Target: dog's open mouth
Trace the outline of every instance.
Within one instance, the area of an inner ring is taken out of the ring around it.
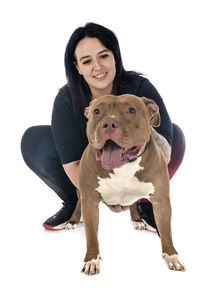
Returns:
[[[107,170],[111,170],[119,167],[126,163],[128,159],[132,159],[137,158],[139,154],[144,143],[139,143],[138,145],[134,146],[129,149],[123,148],[118,145],[113,141],[109,139],[110,140],[107,140],[102,149],[98,150],[97,148],[96,153],[96,159],[101,161],[102,167]]]

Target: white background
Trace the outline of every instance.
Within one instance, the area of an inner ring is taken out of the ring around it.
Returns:
[[[199,24],[199,10],[197,1],[193,0],[154,1],[149,0],[97,1],[92,0],[74,1],[42,1],[11,1],[7,0],[0,3],[0,50],[0,56],[1,134],[1,198],[0,203],[1,237],[0,254],[2,287],[79,287],[101,287],[109,283],[114,287],[139,287],[199,287],[199,184],[199,73]],[[185,273],[169,271],[161,257],[160,239],[155,234],[135,231],[132,226],[128,212],[116,214],[101,205],[99,238],[102,258],[100,275],[88,277],[80,273],[86,246],[83,225],[73,231],[48,232],[43,230],[42,223],[61,208],[61,200],[24,164],[20,151],[20,141],[24,132],[29,126],[46,124],[50,124],[53,101],[59,88],[66,83],[64,67],[64,53],[67,42],[73,30],[87,22],[95,22],[103,25],[114,31],[119,39],[125,69],[143,72],[156,87],[163,98],[173,122],[177,123],[184,131],[187,142],[185,158],[181,167],[171,182],[171,198],[173,213],[172,222],[174,243],[187,269]]]

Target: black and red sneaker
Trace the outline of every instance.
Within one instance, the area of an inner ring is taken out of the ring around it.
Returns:
[[[46,229],[51,230],[62,230],[66,228],[66,225],[69,219],[70,219],[73,212],[63,201],[63,207],[54,215],[49,218],[43,223],[43,227]]]
[[[153,211],[152,203],[147,200],[142,200],[137,202],[137,206],[138,212],[140,216],[144,222],[147,230],[151,232],[158,233],[158,235],[159,235],[157,227],[154,216]]]

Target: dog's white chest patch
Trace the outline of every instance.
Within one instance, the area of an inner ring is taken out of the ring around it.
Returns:
[[[138,180],[138,179],[135,175],[137,171],[143,170],[144,168],[140,166],[140,164],[142,157],[140,157],[133,162],[127,163],[121,167],[113,169],[114,174],[110,173],[108,178],[97,177],[99,186],[96,189],[101,195],[103,199],[107,204],[112,205],[116,205],[118,204],[122,206],[127,206],[132,204],[138,200],[142,198],[149,199],[149,194],[154,193],[154,187],[151,182],[147,183]]]

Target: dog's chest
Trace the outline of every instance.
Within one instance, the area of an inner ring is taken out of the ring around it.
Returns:
[[[101,195],[103,199],[107,204],[112,205],[116,205],[118,204],[123,206],[127,206],[132,204],[141,198],[145,198],[149,199],[149,194],[154,193],[154,185],[150,182],[146,183],[138,180],[138,178],[134,175],[139,171],[144,169],[140,164],[142,157],[140,157],[133,162],[128,163],[119,168],[113,169],[114,174],[110,173],[108,178],[104,178],[98,177],[98,185],[99,185],[96,189]]]

